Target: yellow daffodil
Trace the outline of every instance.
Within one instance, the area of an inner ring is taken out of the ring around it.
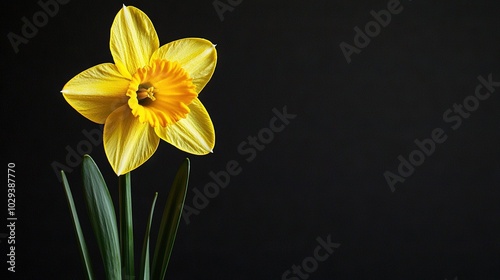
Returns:
[[[154,26],[146,14],[134,7],[124,7],[117,13],[111,28],[110,48],[114,63],[104,63],[90,68],[75,76],[64,86],[62,93],[67,102],[82,115],[94,122],[104,124],[103,140],[106,155],[115,173],[121,175],[137,168],[150,158],[156,150],[161,139],[188,153],[202,155],[211,152],[215,143],[215,135],[212,122],[206,110],[197,96],[210,79],[215,69],[217,57],[215,47],[210,41],[198,38],[189,38],[177,40],[159,47],[159,41]]]

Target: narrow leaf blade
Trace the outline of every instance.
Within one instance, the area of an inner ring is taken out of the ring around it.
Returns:
[[[121,279],[121,267],[120,246],[116,216],[112,200],[107,187],[100,171],[95,163],[90,156],[85,155],[83,159],[83,172],[84,192],[90,219],[97,241],[100,252],[103,260],[106,277],[107,280]]]
[[[177,173],[169,193],[163,214],[157,241],[153,260],[152,279],[157,280],[163,280],[165,277],[169,261],[173,247],[184,204],[187,191],[190,168],[190,162],[187,158],[181,165]]]
[[[151,271],[150,266],[150,258],[149,256],[150,252],[149,248],[150,234],[151,227],[154,211],[155,206],[158,195],[158,193],[155,193],[152,204],[147,225],[146,226],[145,236],[144,238],[142,254],[140,270],[140,279],[145,280],[150,280],[150,276]]]
[[[90,257],[87,248],[85,240],[80,224],[77,212],[70,187],[66,177],[64,171],[61,170],[61,176],[63,181],[63,185],[65,190],[66,196],[70,210],[73,222],[74,229],[77,237],[77,241],[79,246],[79,251],[82,259],[82,263],[84,267],[85,275],[86,279],[93,280],[93,271]]]

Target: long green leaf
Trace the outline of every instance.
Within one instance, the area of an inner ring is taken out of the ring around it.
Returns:
[[[82,263],[84,267],[85,275],[86,279],[93,280],[93,272],[90,257],[87,248],[83,233],[81,228],[77,212],[70,187],[66,177],[64,171],[61,170],[61,176],[63,180],[63,184],[65,191],[69,207],[71,212],[73,223],[74,229],[76,234],[79,247],[79,251],[82,259]]]
[[[126,174],[119,176],[119,198],[120,232],[121,255],[122,259],[122,274],[125,279],[135,279],[134,264],[134,251],[133,228],[132,206],[131,183],[130,172]]]
[[[149,248],[150,232],[152,221],[155,206],[158,195],[158,193],[155,193],[152,204],[149,216],[149,219],[146,228],[144,240],[143,245],[142,256],[141,260],[140,273],[140,279],[145,280],[150,280],[150,265]]]
[[[190,162],[187,158],[181,165],[177,173],[169,193],[163,214],[158,236],[153,260],[152,273],[152,279],[157,280],[163,280],[166,274],[167,268],[173,247],[184,204],[187,191],[188,181],[190,169]]]
[[[90,156],[85,155],[83,159],[83,172],[84,192],[90,219],[97,241],[100,252],[103,260],[106,279],[111,280],[121,280],[121,263],[119,238],[115,212],[112,200],[107,187],[100,171],[95,163]]]

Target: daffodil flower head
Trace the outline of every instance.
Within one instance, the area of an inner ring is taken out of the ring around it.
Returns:
[[[215,47],[210,41],[198,38],[187,38],[174,41],[160,47],[157,34],[152,23],[145,13],[132,6],[123,6],[116,16],[111,28],[110,48],[114,63],[103,63],[90,68],[73,77],[63,88],[62,93],[67,102],[81,114],[93,122],[104,124],[103,141],[106,155],[115,173],[121,175],[134,170],[148,160],[155,152],[161,139],[186,152],[197,155],[203,155],[211,152],[215,144],[215,132],[210,116],[198,98],[199,94],[210,79],[215,69],[217,58]]]

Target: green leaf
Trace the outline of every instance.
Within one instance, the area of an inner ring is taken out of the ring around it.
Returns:
[[[146,228],[144,240],[143,245],[142,256],[141,260],[140,273],[140,279],[145,280],[150,280],[150,265],[149,248],[150,232],[152,221],[155,206],[158,195],[158,193],[155,193],[155,194],[151,208],[148,222]]]
[[[102,175],[97,166],[90,156],[85,155],[83,159],[83,178],[85,198],[90,219],[97,241],[100,252],[103,260],[106,279],[111,280],[121,280],[121,267],[120,246],[115,212],[112,200]]]
[[[93,280],[93,274],[91,262],[81,227],[70,187],[66,177],[64,171],[61,170],[61,176],[63,180],[63,183],[68,203],[72,216],[74,229],[76,234],[79,247],[79,251],[82,259],[82,263],[84,267],[86,280]]]
[[[125,279],[134,279],[135,275],[134,268],[134,251],[133,228],[132,205],[130,172],[126,174],[119,176],[119,202],[120,224],[120,243],[121,247],[122,269],[122,274]]]
[[[184,204],[187,191],[188,181],[190,169],[190,162],[187,158],[181,165],[177,173],[169,193],[163,214],[158,236],[153,260],[152,275],[152,279],[157,280],[163,280],[165,277],[167,268],[173,247]]]

